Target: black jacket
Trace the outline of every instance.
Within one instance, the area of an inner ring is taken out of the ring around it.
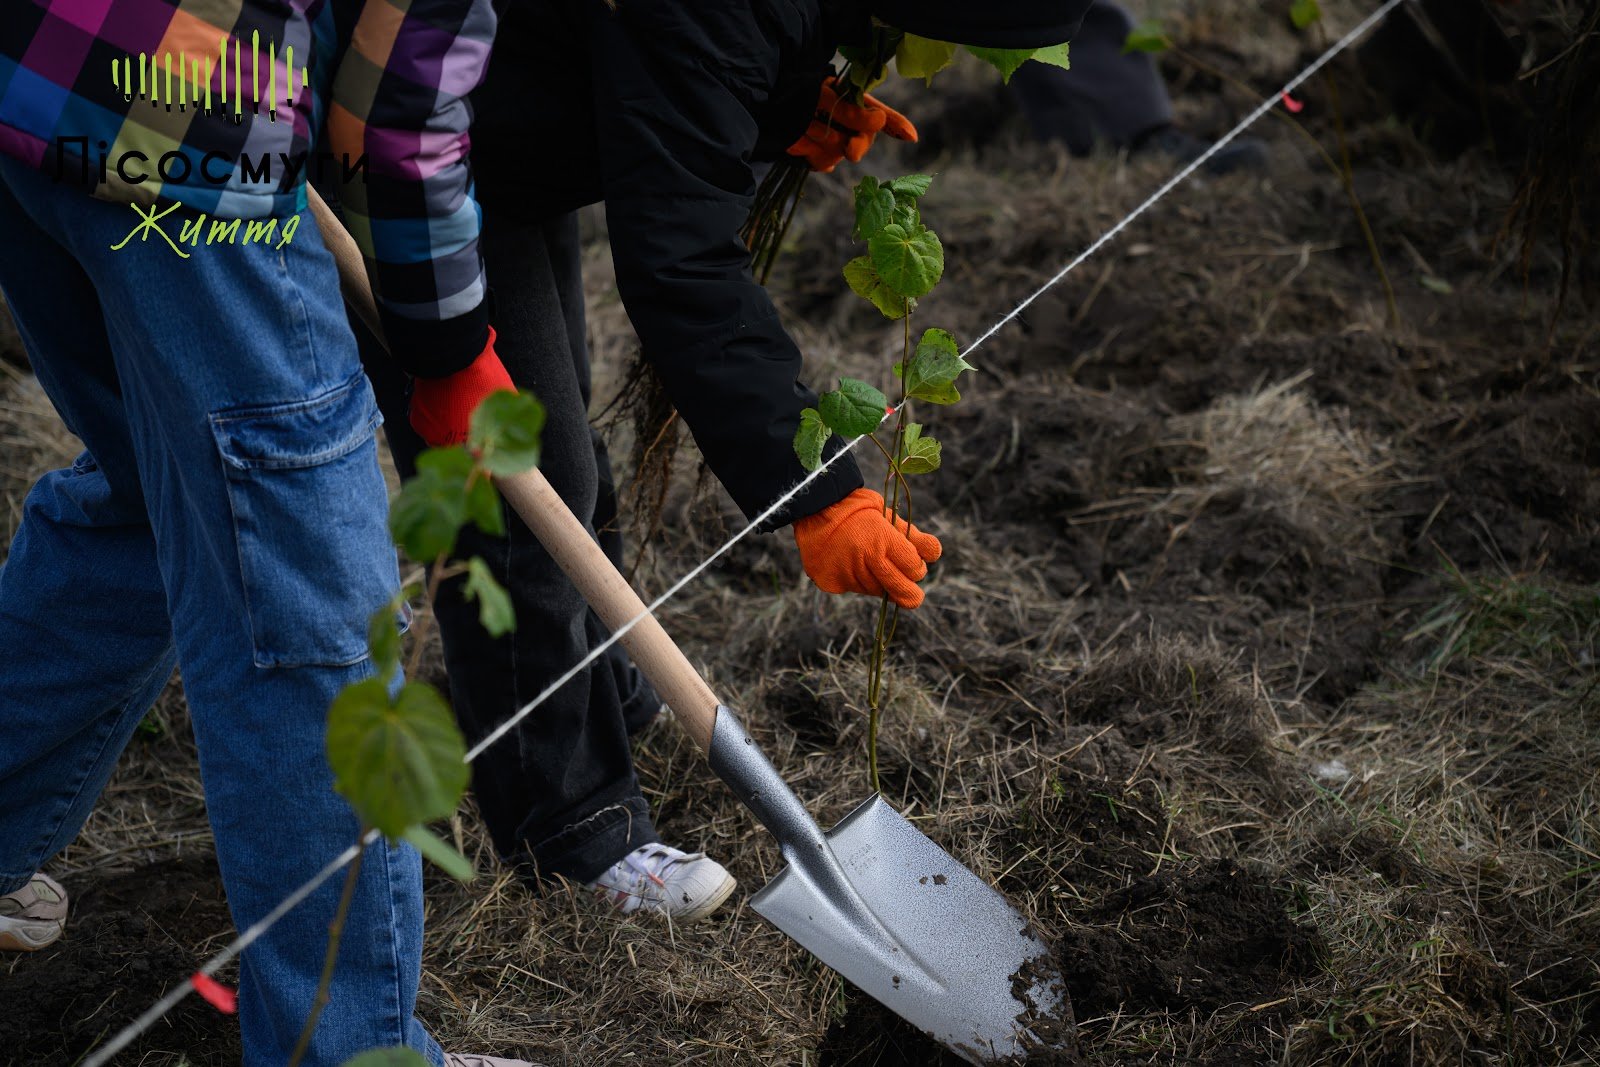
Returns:
[[[837,45],[865,37],[868,16],[854,0],[617,0],[614,11],[602,0],[506,0],[486,83],[474,99],[473,157],[479,196],[490,224],[497,215],[535,220],[603,199],[620,293],[642,346],[710,465],[746,515],[753,518],[804,475],[791,446],[802,409],[817,400],[799,381],[801,356],[763,287],[754,280],[740,231],[755,191],[752,162],[777,158],[803,133]],[[765,526],[770,529],[823,509],[863,484],[859,469],[847,455]]]

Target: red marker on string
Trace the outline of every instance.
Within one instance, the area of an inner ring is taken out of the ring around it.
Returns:
[[[1304,110],[1305,104],[1293,98],[1286,89],[1282,94],[1282,100],[1286,108],[1293,114],[1299,114]]]
[[[217,1010],[225,1014],[235,1014],[237,1010],[237,996],[235,992],[203,973],[197,972],[191,976],[191,982],[197,994]]]

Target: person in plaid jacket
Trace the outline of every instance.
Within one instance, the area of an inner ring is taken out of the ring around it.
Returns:
[[[345,217],[364,251],[398,360],[423,381],[496,376],[468,155],[469,93],[481,79],[497,21],[487,0],[17,0],[0,20],[0,282],[41,384],[85,450],[71,467],[44,475],[29,493],[0,580],[0,948],[41,949],[62,934],[66,893],[38,870],[77,835],[139,721],[179,667],[189,702],[220,870],[236,926],[249,928],[358,838],[358,818],[335,793],[322,748],[327,708],[344,685],[372,675],[365,621],[400,588],[374,431],[381,420],[341,303],[335,265],[306,212],[305,175],[333,159]],[[328,1005],[302,1063],[333,1066],[370,1047],[410,1045],[434,1064],[478,1067],[511,1061],[445,1055],[414,1016],[422,953],[421,860],[408,845],[369,849],[357,877]],[[244,950],[238,981],[244,1063],[283,1065],[311,1011],[340,884],[332,878]]]

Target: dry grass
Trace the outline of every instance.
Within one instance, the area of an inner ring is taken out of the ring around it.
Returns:
[[[1369,213],[1403,265],[1408,245],[1457,291],[1448,299],[1396,268],[1407,327],[1392,332],[1341,194],[1271,130],[1280,157],[1270,180],[1217,183],[1184,193],[981,350],[965,404],[927,420],[946,443],[946,470],[928,481],[917,507],[946,545],[924,609],[903,621],[882,738],[884,787],[893,802],[1057,937],[1078,1004],[1085,1061],[1108,1064],[1576,1064],[1600,1061],[1600,707],[1593,426],[1600,423],[1594,324],[1571,316],[1545,346],[1553,273],[1516,290],[1489,244],[1508,183],[1480,158],[1434,161],[1392,127],[1355,132]],[[855,994],[743,908],[691,930],[617,918],[576,888],[534,895],[498,867],[469,807],[450,829],[486,875],[468,888],[432,876],[422,1013],[448,1045],[565,1064],[923,1064],[928,1054],[896,1051]],[[824,596],[807,585],[782,534],[747,540],[663,614],[671,631],[825,824],[865,796],[862,638],[873,606]],[[1075,161],[1003,139],[981,157],[958,144],[925,165],[940,172],[926,211],[947,238],[949,279],[918,316],[969,338],[1134,203],[1162,176],[1152,162]],[[86,832],[54,867],[73,887],[210,845],[180,692],[170,691],[154,732],[138,739]],[[815,182],[776,284],[814,373],[883,377],[894,330],[840,293],[842,182]],[[666,836],[724,859],[750,892],[776,872],[777,851],[669,723],[640,739],[637,768]],[[742,524],[685,450],[639,585],[657,591]],[[71,452],[32,386],[12,381],[0,393],[0,491],[13,523],[25,480]],[[1243,65],[1266,80],[1284,65],[1277,13],[1231,0],[1181,5],[1192,34],[1230,33]],[[587,262],[599,394],[614,388],[633,345],[601,245]],[[227,931],[189,931],[197,953]],[[1347,26],[1357,4],[1326,5]]]
[[[1280,512],[1292,523],[1310,530],[1323,530],[1340,542],[1351,543],[1374,536],[1369,524],[1362,528],[1378,495],[1393,485],[1384,443],[1349,424],[1348,413],[1316,407],[1299,387],[1312,375],[1307,371],[1247,395],[1224,396],[1200,413],[1174,420],[1174,425],[1202,455],[1199,467],[1187,473],[1194,483],[1175,493],[1171,506],[1192,516],[1217,494],[1243,495],[1255,506]]]
[[[1600,604],[1592,589],[1561,588],[1533,578],[1515,583],[1525,592],[1563,610],[1540,626],[1506,616],[1482,621],[1479,638],[1505,646],[1453,651],[1449,639],[1432,651],[1428,665],[1394,673],[1361,695],[1338,723],[1309,729],[1301,742],[1349,771],[1346,779],[1319,786],[1318,801],[1301,814],[1305,837],[1326,842],[1297,861],[1314,888],[1306,914],[1329,938],[1331,951],[1323,1021],[1299,1026],[1293,1044],[1297,1057],[1312,1063],[1446,1062],[1465,1049],[1501,1049],[1513,1062],[1578,1063],[1595,1054],[1593,1031],[1573,1024],[1573,1001],[1594,997],[1600,979],[1593,953],[1600,920],[1592,897],[1600,876],[1599,709],[1592,666],[1600,637]]]

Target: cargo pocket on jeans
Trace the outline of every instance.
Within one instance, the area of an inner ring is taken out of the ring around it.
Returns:
[[[377,459],[375,429],[382,421],[365,376],[359,376],[332,391],[300,403],[214,412],[209,421],[224,467],[256,664],[260,667],[347,667],[367,658],[367,618],[399,589],[398,564],[387,530],[387,494]]]

